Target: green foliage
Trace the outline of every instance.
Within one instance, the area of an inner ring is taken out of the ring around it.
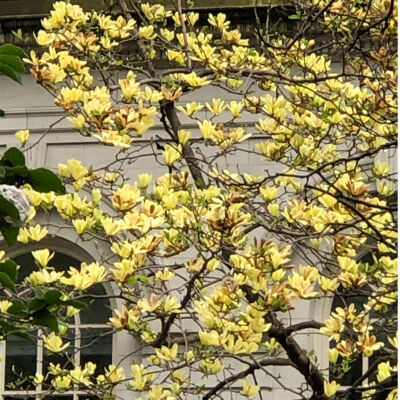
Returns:
[[[65,194],[65,188],[58,176],[46,168],[28,169],[25,164],[25,158],[22,152],[13,146],[5,152],[0,161],[0,185],[5,184],[19,187],[25,184],[29,184],[35,190],[41,192],[48,192],[53,191],[61,194]],[[18,210],[12,203],[0,195],[0,230],[8,244],[11,245],[15,243],[17,238],[19,229],[18,226],[21,222]]]

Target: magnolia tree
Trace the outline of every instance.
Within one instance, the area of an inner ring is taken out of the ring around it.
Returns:
[[[397,5],[394,0],[345,1],[337,0],[293,0],[293,23],[297,27],[293,36],[271,30],[262,10],[254,9],[254,37],[244,39],[221,12],[203,19],[179,0],[167,10],[163,5],[120,1],[112,8],[119,13],[84,12],[80,6],[58,1],[35,37],[40,49],[32,52],[28,60],[33,78],[51,94],[77,132],[116,149],[116,158],[104,160],[104,167],[95,169],[76,159],[65,160],[58,168],[68,193],[40,193],[27,182],[23,189],[31,204],[27,227],[20,228],[18,240],[23,243],[43,240],[49,228],[36,222],[35,214],[57,212],[81,242],[96,241],[99,249],[98,261],[62,272],[50,262],[53,254],[45,248],[32,252],[38,268],[14,287],[15,293],[1,302],[2,319],[24,334],[40,326],[45,351],[72,357],[71,345],[64,336],[73,314],[80,313],[88,289],[109,282],[119,305],[108,322],[114,334],[122,330],[136,339],[137,349],[123,358],[133,358],[128,369],[116,363],[100,371],[93,362],[73,366],[54,363],[31,379],[43,395],[77,389],[98,398],[115,398],[122,387],[128,398],[156,400],[165,399],[269,398],[269,392],[262,390],[268,377],[295,399],[397,399],[396,334],[397,271],[396,256],[395,172],[387,161],[396,149],[396,48]],[[291,315],[299,307],[324,301],[328,304],[327,319],[292,322]],[[164,174],[123,175],[124,166],[140,162],[144,155],[154,157],[154,166],[165,169]],[[327,338],[322,353],[298,344],[299,332]],[[343,378],[361,358],[369,362],[359,377],[346,385]],[[243,155],[256,158],[259,168],[256,174],[240,161]],[[295,370],[304,382],[295,387],[288,378]],[[32,320],[31,311],[40,312],[45,306],[46,318]],[[23,145],[29,139],[26,131],[16,135]],[[328,314],[334,297],[337,306]]]

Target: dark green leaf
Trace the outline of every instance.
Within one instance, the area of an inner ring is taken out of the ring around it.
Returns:
[[[4,153],[1,159],[1,161],[8,161],[10,162],[12,166],[25,166],[25,158],[22,152],[15,147],[11,147]]]
[[[58,321],[56,317],[56,316],[51,313],[47,309],[43,309],[43,310],[38,311],[32,315],[33,317],[33,322],[34,324],[42,326],[47,327],[56,332],[58,332]]]
[[[0,117],[4,117],[5,115],[5,114],[4,110],[0,109]]]
[[[60,300],[62,295],[62,294],[60,291],[56,290],[50,290],[46,292],[44,296],[44,301],[45,299],[46,303],[50,305],[54,304],[58,304],[62,301]]]
[[[12,218],[13,220],[18,221],[20,218],[18,209],[10,202],[7,200],[1,195],[0,196],[0,215],[4,216],[8,216]]]
[[[11,331],[12,331],[14,327],[8,323],[2,320],[0,320],[0,331],[5,334],[6,334]]]
[[[23,317],[25,317],[27,314],[25,307],[25,303],[19,300],[14,300],[13,302],[12,300],[12,305],[8,308],[7,313],[18,316]]]
[[[21,48],[12,44],[4,44],[0,46],[0,54],[8,54],[17,56],[21,58],[26,57],[28,57],[27,53]]]
[[[53,191],[61,194],[65,194],[66,190],[59,177],[51,171],[47,169],[43,168],[37,168],[39,169],[30,170],[29,175],[26,182],[30,183],[33,189],[40,192],[48,192]]]
[[[30,312],[35,312],[44,308],[48,305],[47,304],[44,300],[36,298],[35,298],[29,302],[27,308]]]
[[[0,282],[3,287],[3,288],[7,288],[13,290],[13,291],[15,290],[15,286],[14,283],[6,273],[2,272],[0,272]]]
[[[22,81],[21,74],[18,73],[12,68],[7,64],[0,61],[0,73],[2,73],[6,75],[15,81],[21,84],[22,84]]]
[[[2,218],[0,218],[0,231],[2,234],[8,245],[12,245],[16,242],[19,231],[19,228],[14,226],[7,222]]]
[[[80,310],[86,307],[86,304],[82,302],[75,300],[67,300],[62,302],[62,304],[66,306],[71,306],[75,308],[80,309]]]
[[[0,272],[3,272],[7,274],[14,283],[16,282],[18,274],[18,266],[13,260],[9,259],[1,263],[0,264]]]
[[[14,55],[4,54],[0,53],[0,62],[4,63],[8,65],[16,72],[20,74],[24,73],[25,71],[25,67],[20,57]]]

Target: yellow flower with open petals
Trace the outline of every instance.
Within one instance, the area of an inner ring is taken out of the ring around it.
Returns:
[[[60,352],[64,350],[69,347],[69,342],[63,343],[62,339],[56,334],[52,332],[47,336],[48,337],[44,336],[43,337],[44,346],[50,351],[54,353],[56,353]]]
[[[7,313],[7,310],[11,307],[12,303],[11,301],[7,300],[4,300],[0,301],[0,312],[5,313]]]
[[[165,147],[165,149],[162,154],[163,154],[164,161],[165,161],[167,165],[171,165],[178,160],[181,156],[182,149],[180,145],[177,147],[167,144]]]
[[[258,392],[260,388],[258,385],[251,385],[249,381],[246,379],[244,379],[243,382],[243,390],[242,392],[246,397],[250,397]]]
[[[55,253],[54,252],[50,254],[50,251],[47,249],[41,249],[43,250],[39,250],[33,251],[31,252],[34,258],[40,265],[40,266],[45,267],[47,266],[49,261],[53,258]]]

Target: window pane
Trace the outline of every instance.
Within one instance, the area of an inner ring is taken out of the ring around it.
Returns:
[[[16,336],[11,335],[7,337],[6,344],[6,360],[5,383],[5,390],[34,389],[34,385],[28,382],[25,377],[34,375],[36,371],[36,364],[37,344]]]
[[[86,324],[92,324],[107,323],[110,317],[112,316],[109,302],[107,298],[96,298],[95,296],[105,296],[106,292],[103,286],[99,284],[91,287],[86,293],[95,297],[85,297],[84,301],[88,306],[81,310],[80,315],[81,323]]]
[[[111,364],[112,360],[112,331],[109,329],[95,329],[89,328],[87,329],[81,329],[81,354],[80,359],[82,367],[87,362],[91,361],[97,365],[96,374],[104,373],[104,368]]]

